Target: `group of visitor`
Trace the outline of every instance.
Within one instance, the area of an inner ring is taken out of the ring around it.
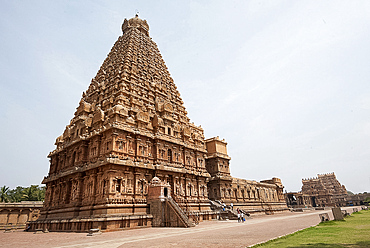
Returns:
[[[245,221],[245,217],[243,211],[238,208],[237,209],[238,222],[241,223],[239,222],[244,223]],[[219,201],[218,203],[222,205],[222,207],[223,211],[227,211],[226,210],[227,205],[226,204]],[[233,203],[232,204],[231,202],[230,207],[233,212]],[[249,216],[248,213],[247,215]]]
[[[240,222],[244,223],[245,221],[244,213],[238,208],[237,209],[238,220],[239,224]]]

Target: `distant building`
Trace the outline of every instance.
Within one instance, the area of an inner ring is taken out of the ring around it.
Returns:
[[[334,173],[322,174],[318,174],[317,178],[306,179],[302,179],[302,188],[301,192],[291,193],[286,193],[286,197],[287,205],[291,207],[322,207],[347,206],[346,196],[347,198],[347,191],[344,185],[341,186]]]
[[[61,136],[56,139],[56,149],[49,154],[50,162],[49,175],[42,181],[46,185],[45,202],[39,219],[31,225],[33,229],[40,228],[56,231],[82,231],[97,227],[102,230],[117,230],[128,228],[152,226],[154,214],[167,212],[160,210],[161,203],[155,202],[156,208],[153,212],[147,200],[149,185],[152,181],[153,190],[160,188],[164,192],[153,194],[164,201],[171,195],[170,207],[176,210],[181,217],[175,221],[159,219],[154,215],[155,225],[175,225],[187,218],[201,220],[215,219],[218,211],[212,210],[209,199],[221,201],[249,211],[278,211],[286,209],[282,184],[279,178],[258,182],[230,177],[229,159],[225,141],[215,138],[205,140],[203,129],[191,123],[178,90],[168,70],[156,44],[149,36],[149,24],[137,16],[129,20],[125,19],[121,29],[123,33],[116,42],[86,92],[84,92],[74,115]]]
[[[366,192],[364,193],[357,194],[351,195],[347,195],[346,200],[347,205],[352,206],[356,206],[363,205],[367,204],[365,202],[366,198],[370,197],[370,193],[366,193]]]

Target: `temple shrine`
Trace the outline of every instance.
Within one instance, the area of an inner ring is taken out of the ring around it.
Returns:
[[[51,231],[84,231],[94,228],[107,231],[139,227],[162,226],[191,226],[194,220],[202,221],[219,218],[216,205],[222,203],[231,204],[247,212],[281,211],[287,209],[283,193],[283,185],[278,177],[259,182],[235,178],[230,175],[229,160],[225,141],[218,138],[205,139],[203,128],[191,123],[181,97],[156,44],[149,36],[149,24],[137,16],[130,20],[125,19],[122,26],[122,34],[115,43],[81,99],[73,117],[61,136],[56,139],[56,149],[49,153],[50,165],[49,173],[41,182],[46,185],[45,201],[38,220],[30,224],[33,229],[47,229]],[[168,214],[164,220],[161,215]]]

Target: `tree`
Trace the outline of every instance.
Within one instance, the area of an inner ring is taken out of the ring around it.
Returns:
[[[44,186],[40,187],[38,187],[37,196],[37,200],[40,201],[44,201],[45,197],[45,195],[46,187]]]
[[[19,186],[14,189],[9,190],[9,187],[3,186],[0,190],[0,202],[11,202],[32,201],[44,201],[45,197],[45,190],[46,192],[45,186],[32,185],[29,187],[23,187]]]
[[[19,202],[21,201],[23,196],[23,192],[24,188],[20,186],[17,186],[15,189],[9,190],[8,194],[9,196],[9,200],[12,202]]]
[[[27,201],[37,201],[38,199],[38,185],[31,185],[31,186],[26,188],[23,190],[23,194],[21,199]]]
[[[10,187],[6,187],[4,184],[4,186],[0,188],[0,202],[8,202],[9,200],[8,192],[9,188]]]

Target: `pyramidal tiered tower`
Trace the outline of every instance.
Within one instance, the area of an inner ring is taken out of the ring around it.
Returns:
[[[183,102],[156,44],[149,36],[149,24],[137,16],[129,20],[125,19],[122,27],[123,35],[119,37],[87,90],[83,95],[75,114],[62,135],[56,139],[56,149],[49,154],[50,162],[50,173],[43,181],[47,187],[43,213],[38,222],[54,221],[55,225],[48,229],[85,230],[97,225],[102,229],[115,229],[134,225],[145,226],[150,219],[146,197],[150,180],[155,176],[168,183],[173,190],[172,194],[180,206],[185,207],[189,210],[196,210],[206,212],[210,210],[207,195],[207,180],[210,176],[205,167],[206,148],[203,129],[190,123]],[[68,225],[58,222],[64,220],[70,217]],[[101,218],[107,219],[99,224]],[[121,221],[114,221],[119,216]]]
[[[123,35],[119,37],[88,88],[83,94],[74,116],[61,136],[56,139],[56,149],[49,154],[50,162],[50,171],[43,181],[46,186],[45,203],[39,219],[31,224],[32,229],[47,229],[53,231],[81,231],[97,228],[104,230],[116,230],[141,226],[191,226],[191,220],[197,219],[204,220],[217,218],[217,211],[211,210],[209,199],[222,201],[247,210],[264,211],[262,203],[270,202],[276,209],[281,208],[282,185],[279,179],[263,182],[247,181],[230,177],[229,162],[230,158],[227,154],[226,143],[218,138],[205,139],[202,127],[191,124],[179,93],[156,45],[149,36],[149,25],[137,16],[129,20],[125,19],[122,28]],[[169,203],[166,205],[155,201],[157,196]]]

